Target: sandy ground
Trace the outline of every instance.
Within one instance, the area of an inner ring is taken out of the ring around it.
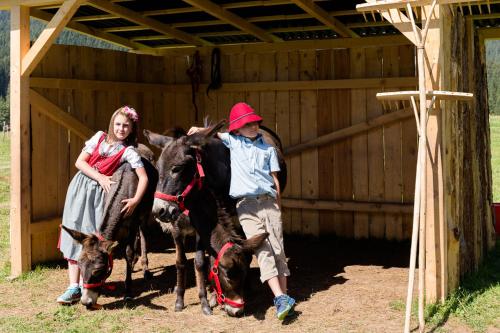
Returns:
[[[287,254],[292,275],[289,281],[289,293],[297,299],[296,318],[280,322],[276,319],[270,291],[258,281],[259,272],[254,259],[250,273],[245,315],[241,318],[231,318],[217,308],[212,316],[204,316],[201,311],[194,280],[192,253],[189,254],[188,277],[188,289],[186,293],[186,308],[181,312],[174,312],[175,254],[171,248],[154,250],[149,256],[150,267],[155,277],[145,282],[139,269],[134,274],[135,299],[127,304],[122,301],[124,270],[124,260],[115,260],[115,268],[108,281],[118,287],[115,291],[105,291],[98,301],[105,307],[102,311],[116,312],[126,306],[138,311],[141,315],[132,317],[127,327],[132,331],[145,332],[156,331],[159,326],[178,332],[274,332],[402,332],[404,320],[404,303],[407,285],[409,244],[367,241],[360,242],[340,240],[331,238],[316,239],[287,237],[286,242]],[[55,268],[44,288],[30,290],[31,307],[26,301],[21,307],[18,302],[12,302],[11,307],[2,306],[2,315],[21,315],[38,314],[41,306],[45,309],[58,308],[54,301],[67,284],[66,270]],[[469,332],[462,324],[451,321],[440,327],[431,327],[428,331],[447,332]],[[1,298],[14,300],[24,297],[21,291],[0,283]]]

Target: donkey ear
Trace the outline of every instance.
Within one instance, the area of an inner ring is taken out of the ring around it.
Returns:
[[[116,246],[118,245],[118,241],[110,241],[106,240],[101,242],[100,248],[105,251],[109,254],[111,254]]]
[[[88,235],[78,231],[71,229],[68,228],[63,225],[61,225],[62,229],[64,229],[72,238],[80,243],[82,243],[85,238],[90,237]]]
[[[269,235],[269,233],[265,232],[266,233],[259,234],[252,237],[248,239],[243,241],[242,246],[244,251],[251,252],[255,251],[255,250],[261,246],[263,242]]]
[[[226,119],[225,121],[224,119],[220,121],[208,131],[205,135],[205,137],[211,137],[215,135],[226,123]]]
[[[150,131],[146,129],[142,132],[147,139],[149,143],[161,149],[168,143],[172,141],[173,139],[172,137],[166,136],[161,135]]]

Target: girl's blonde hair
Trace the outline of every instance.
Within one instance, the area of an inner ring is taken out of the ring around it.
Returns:
[[[127,106],[123,106],[116,110],[111,117],[108,129],[108,133],[107,140],[114,142],[119,141],[114,134],[114,121],[117,115],[121,115],[125,116],[130,122],[132,127],[130,133],[124,141],[125,146],[132,146],[137,147],[138,141],[138,124],[139,118],[137,113],[135,109],[131,107]]]

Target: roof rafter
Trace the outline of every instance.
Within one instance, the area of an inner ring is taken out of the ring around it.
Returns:
[[[153,19],[148,17],[142,16],[131,10],[122,6],[117,5],[105,0],[91,0],[87,3],[99,9],[116,15],[137,24],[146,26],[151,29],[182,41],[186,43],[200,46],[203,45],[210,45],[211,43],[198,38]]]
[[[65,27],[69,29],[102,40],[127,48],[132,49],[138,50],[144,53],[154,54],[155,50],[154,49],[139,43],[134,42],[116,35],[108,33],[98,29],[92,28],[82,24],[74,22],[69,22]],[[30,16],[48,22],[52,19],[53,15],[44,11],[34,8],[30,8]]]
[[[343,37],[359,37],[355,32],[351,30],[338,20],[334,18],[329,16],[328,12],[327,12],[320,7],[315,4],[312,0],[290,0],[294,3],[315,18]]]
[[[255,36],[263,41],[268,42],[282,41],[281,39],[273,35],[268,33],[264,30],[238,16],[218,5],[208,0],[182,0],[185,2],[193,6],[201,9],[213,16],[218,18],[246,32]]]

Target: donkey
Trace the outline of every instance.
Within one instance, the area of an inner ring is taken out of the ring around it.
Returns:
[[[126,260],[125,301],[132,298],[131,290],[132,274],[133,265],[136,258],[135,249],[137,245],[138,232],[141,231],[141,249],[143,253],[143,272],[146,279],[150,276],[147,266],[146,249],[144,238],[144,229],[150,216],[153,202],[154,189],[158,180],[158,174],[155,168],[144,156],[142,160],[148,176],[148,186],[141,202],[136,208],[131,216],[124,217],[121,211],[123,205],[122,200],[132,197],[135,193],[138,185],[138,179],[130,164],[124,163],[113,175],[111,180],[117,183],[112,185],[110,192],[106,195],[102,221],[97,234],[91,236],[62,226],[74,239],[84,245],[78,262],[83,279],[83,288],[81,303],[89,309],[96,305],[100,290],[111,273],[113,265],[113,253],[123,254]]]
[[[208,314],[212,313],[207,303],[204,274],[204,252],[207,251],[212,262],[222,266],[222,270],[214,267],[210,275],[216,286],[220,284],[218,296],[219,304],[223,303],[227,313],[234,316],[243,313],[243,286],[249,262],[243,258],[249,251],[258,248],[267,235],[258,235],[244,242],[234,234],[234,228],[228,231],[230,224],[225,218],[220,218],[226,214],[234,214],[235,202],[229,196],[230,174],[230,164],[229,151],[220,140],[212,136],[223,126],[222,122],[205,133],[198,133],[191,136],[172,137],[161,135],[145,130],[144,134],[150,143],[163,149],[157,164],[160,176],[153,206],[153,215],[160,222],[170,222],[182,235],[180,225],[192,227],[196,232],[196,250],[195,263],[197,284],[203,313]],[[177,284],[176,289],[177,297],[175,311],[181,311],[184,305],[185,275],[184,265],[186,261],[181,238],[177,239],[174,233],[177,256]],[[280,183],[283,188],[286,182],[286,167],[281,154],[282,171],[279,176]],[[266,134],[265,138],[276,146],[280,145],[278,138]],[[223,241],[216,241],[218,235],[222,235],[224,230],[224,236],[218,236]],[[228,247],[228,243],[237,245]]]

